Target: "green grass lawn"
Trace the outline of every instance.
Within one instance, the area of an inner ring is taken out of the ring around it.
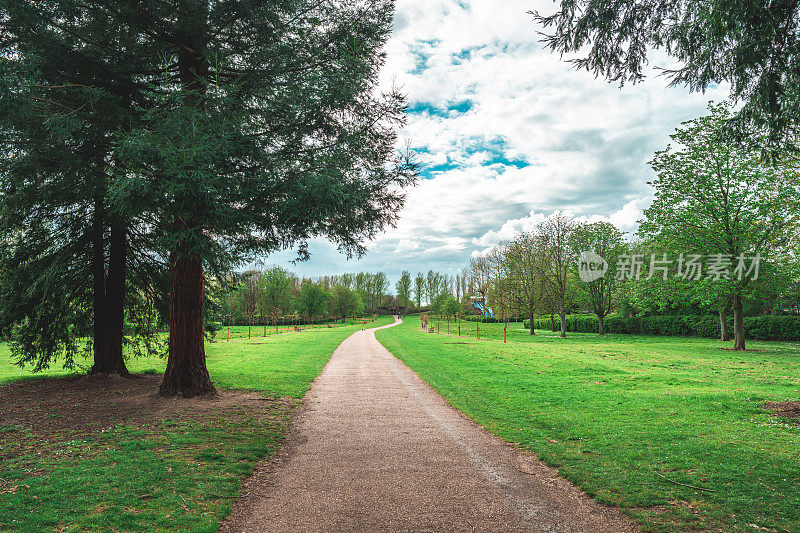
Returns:
[[[135,372],[149,372],[148,377],[138,380],[84,378],[73,381],[63,377],[69,373],[52,369],[29,381],[30,373],[10,364],[7,345],[0,346],[0,394],[4,407],[0,415],[0,531],[215,531],[238,493],[242,479],[251,473],[256,462],[274,453],[288,428],[292,407],[298,403],[340,342],[362,326],[322,328],[252,339],[237,338],[227,342],[221,337],[206,345],[209,372],[219,388],[258,391],[263,395],[237,393],[247,400],[210,408],[193,400],[156,398],[158,376],[166,361],[152,358],[130,359],[129,368]],[[126,410],[123,395],[135,393],[143,404]],[[393,321],[389,316],[367,325],[373,328]]]
[[[566,340],[543,330],[531,338],[519,323],[508,325],[508,343],[502,343],[502,325],[480,324],[482,341],[475,341],[476,324],[461,322],[463,338],[445,334],[445,323],[440,324],[441,335],[422,332],[418,317],[408,317],[403,325],[377,332],[378,339],[458,409],[501,438],[526,447],[602,503],[619,506],[651,531],[705,529],[725,531],[800,531],[800,424],[776,417],[762,407],[767,400],[800,400],[800,343],[749,342],[745,353],[721,349],[731,345],[714,340],[620,335],[568,334]],[[657,474],[674,481],[718,491],[706,492],[670,484]]]
[[[312,381],[319,373],[338,344],[362,326],[346,324],[329,328],[325,326],[315,326],[299,332],[287,332],[285,327],[281,328],[279,336],[274,334],[274,328],[268,329],[267,336],[263,337],[263,328],[253,328],[252,337],[247,339],[247,326],[232,326],[230,342],[226,340],[226,330],[221,331],[210,341],[206,343],[207,365],[212,379],[217,386],[236,389],[262,391],[269,395],[301,398]],[[75,371],[65,370],[56,363],[49,369],[35,374],[12,363],[8,343],[0,343],[0,383],[23,379],[34,379],[76,375]],[[162,373],[166,366],[166,359],[157,357],[137,357],[126,360],[129,370],[134,373]],[[389,324],[393,321],[392,317],[383,316],[365,326],[371,328]],[[78,367],[85,370],[91,366],[91,360],[76,361]]]
[[[221,340],[241,338],[248,338],[255,339],[288,332],[293,332],[294,325],[281,324],[277,328],[273,325],[267,325],[266,327],[262,325],[244,326],[237,325],[231,326],[224,326],[216,333],[215,340]],[[346,327],[352,325],[352,320],[343,322],[339,321],[333,321],[321,324],[305,325],[298,326],[304,330],[315,329],[329,329],[329,325],[332,327]],[[363,320],[372,320],[368,318]]]

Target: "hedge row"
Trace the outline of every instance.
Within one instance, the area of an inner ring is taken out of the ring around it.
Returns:
[[[667,316],[621,317],[612,315],[605,319],[604,324],[606,333],[638,334],[672,336],[686,336],[712,338],[720,338],[719,316]],[[745,317],[744,323],[745,335],[749,339],[783,341],[800,341],[800,316],[779,316],[767,315],[754,317]],[[591,315],[568,315],[566,321],[566,330],[571,332],[597,333],[599,328],[597,316]],[[536,319],[533,326],[537,329],[551,330],[551,321],[549,317]],[[728,317],[731,336],[733,332],[732,317]],[[530,327],[527,318],[524,322],[524,328]],[[556,328],[561,324],[556,316]]]

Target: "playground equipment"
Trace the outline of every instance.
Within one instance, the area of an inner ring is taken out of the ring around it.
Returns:
[[[494,318],[494,313],[491,307],[485,306],[481,301],[474,301],[473,306],[478,310],[479,310],[484,317]]]

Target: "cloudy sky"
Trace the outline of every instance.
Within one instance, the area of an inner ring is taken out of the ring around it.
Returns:
[[[348,261],[324,241],[311,242],[312,260],[291,266],[294,254],[288,251],[265,259],[266,264],[279,264],[303,276],[360,271],[384,271],[394,280],[405,267],[413,272],[433,269],[455,274],[472,256],[533,226],[546,215],[561,209],[582,218],[609,220],[625,231],[632,231],[651,199],[651,170],[647,164],[655,150],[665,147],[670,133],[684,120],[704,114],[708,101],[727,98],[725,87],[697,95],[680,88],[666,89],[666,80],[653,72],[643,84],[620,88],[576,69],[541,46],[538,29],[528,11],[553,12],[557,4],[548,0],[397,0],[394,34],[387,47],[387,62],[383,71],[384,85],[395,84],[407,94],[410,110],[408,125],[403,134],[424,166],[419,186],[409,189],[399,224],[369,244],[369,253],[359,261]],[[654,55],[650,66],[666,66],[666,60]]]

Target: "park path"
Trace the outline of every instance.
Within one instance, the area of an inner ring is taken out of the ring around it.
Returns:
[[[232,515],[221,527],[225,532],[362,531],[574,531],[589,532],[636,531],[631,523],[614,510],[600,506],[534,458],[500,441],[459,413],[376,340],[373,329],[354,333],[339,346],[306,396],[304,409],[299,415],[278,458],[258,470],[245,484],[245,494],[234,506]]]

